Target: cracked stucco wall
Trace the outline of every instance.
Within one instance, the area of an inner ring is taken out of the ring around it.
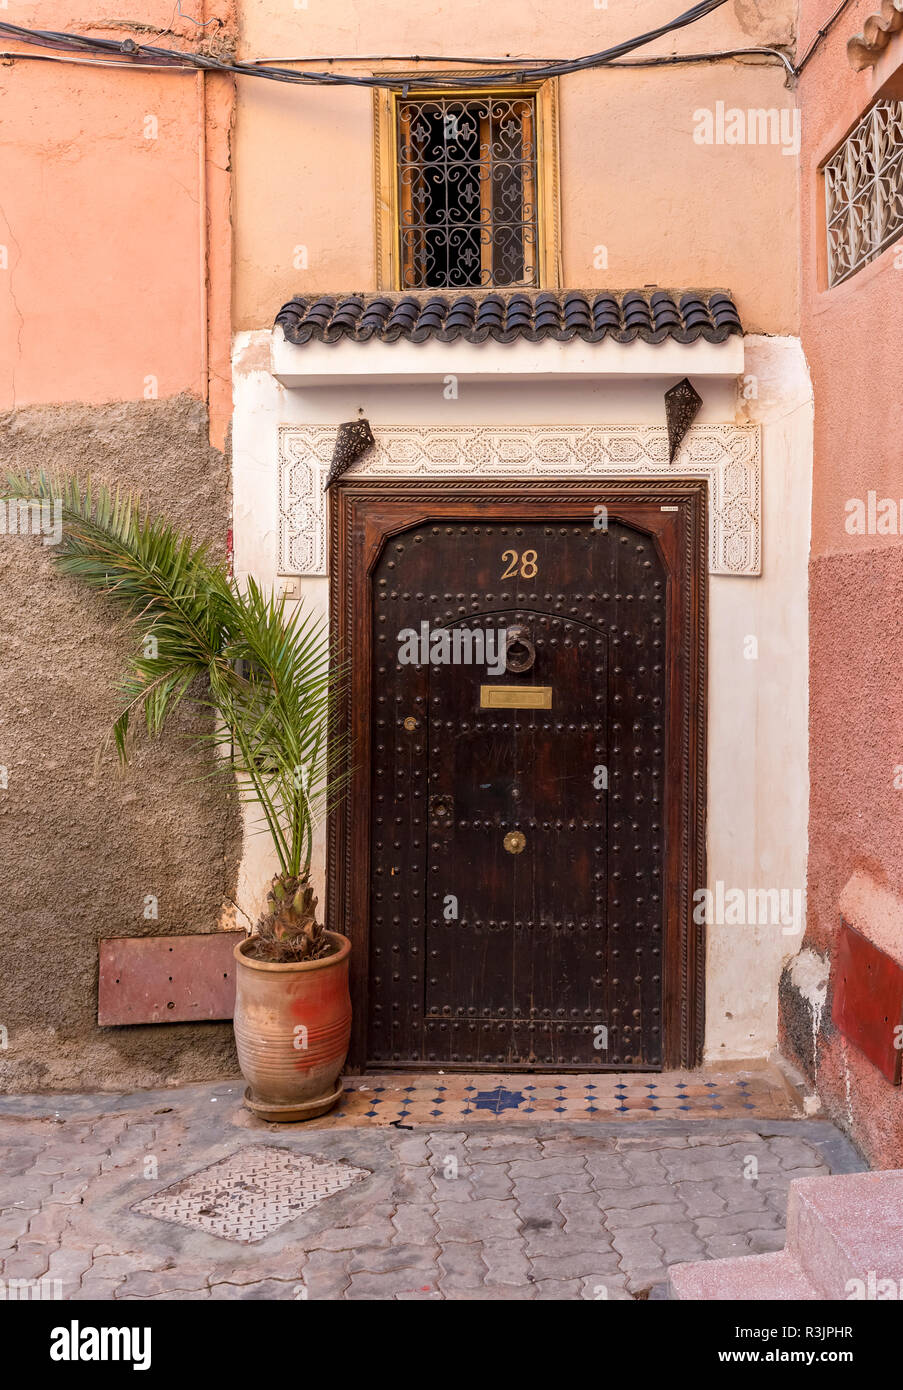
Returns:
[[[5,946],[0,980],[0,1022],[7,1030],[7,1048],[0,1052],[0,1090],[116,1089],[236,1075],[237,1067],[229,1022],[102,1029],[96,1027],[98,940],[102,937],[209,932],[234,925],[234,892],[240,841],[240,819],[229,775],[210,777],[211,762],[190,749],[183,736],[198,724],[187,712],[162,740],[150,742],[138,732],[132,766],[120,771],[113,750],[98,752],[120,707],[115,685],[131,643],[119,615],[104,599],[59,576],[39,538],[0,537],[0,764],[8,769],[8,786],[0,792],[0,934]],[[0,476],[8,469],[57,468],[140,490],[149,505],[224,553],[231,505],[227,456],[210,446],[204,405],[184,395],[173,400],[97,407],[78,405],[37,407],[0,417]],[[158,899],[158,920],[143,919],[146,894]]]

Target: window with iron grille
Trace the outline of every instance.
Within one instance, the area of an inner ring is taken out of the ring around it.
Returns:
[[[509,92],[474,96],[413,96],[396,102],[396,193],[399,278],[401,289],[532,286],[540,285],[536,96]]]
[[[903,101],[879,100],[871,108],[823,168],[825,185],[828,276],[829,287],[842,282],[879,255],[889,244],[903,234]]]
[[[469,286],[538,285],[538,219],[536,215],[536,114],[534,97],[510,94],[479,97],[415,97],[397,102],[397,196],[401,289],[463,288]]]
[[[561,283],[557,79],[478,89],[444,88],[440,82],[462,73],[434,73],[434,85],[374,89],[375,222],[377,278],[379,290],[488,289],[521,286],[556,290]]]

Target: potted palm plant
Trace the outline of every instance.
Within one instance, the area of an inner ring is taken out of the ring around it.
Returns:
[[[340,1075],[349,1043],[351,1015],[348,981],[349,941],[320,924],[311,878],[314,832],[331,799],[343,792],[345,747],[334,734],[331,710],[340,673],[331,661],[324,620],[298,606],[287,613],[284,598],[265,593],[253,579],[239,586],[225,565],[162,519],[148,516],[137,497],[42,474],[39,478],[11,475],[4,490],[8,499],[53,500],[62,512],[63,531],[53,556],[61,572],[109,596],[126,614],[139,639],[121,683],[123,708],[111,731],[121,760],[127,763],[132,716],[142,712],[149,735],[159,735],[182,700],[199,701],[213,715],[200,738],[227,755],[214,761],[235,773],[241,798],[258,806],[278,864],[263,911],[253,933],[236,947],[236,1000],[234,1024],[239,1061],[248,1086],[245,1104],[266,1119],[309,1119],[330,1109],[341,1092]]]

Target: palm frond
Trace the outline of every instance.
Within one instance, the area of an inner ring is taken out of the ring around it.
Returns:
[[[347,778],[347,746],[334,736],[333,701],[344,674],[331,659],[324,619],[300,606],[287,615],[284,599],[265,592],[252,578],[241,590],[222,563],[165,520],[147,515],[138,495],[43,472],[36,476],[10,474],[2,491],[7,498],[59,501],[64,531],[53,557],[62,573],[111,598],[125,612],[139,642],[119,685],[124,705],[111,731],[121,760],[127,760],[132,716],[141,712],[149,735],[158,736],[195,685],[206,689],[199,702],[212,710],[216,727],[192,736],[199,744],[227,745],[242,797],[259,803],[283,872],[295,876],[309,873],[314,829],[344,789]]]

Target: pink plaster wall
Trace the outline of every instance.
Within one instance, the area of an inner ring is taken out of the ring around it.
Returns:
[[[232,80],[153,71],[123,72],[24,57],[0,65],[0,164],[4,170],[0,214],[0,244],[7,247],[8,268],[0,273],[0,410],[42,403],[80,401],[89,404],[190,394],[207,399],[209,375],[213,382],[214,438],[223,438],[229,409],[219,382],[228,381],[231,230],[229,222],[228,137],[232,114]],[[173,19],[172,0],[147,0],[141,11],[142,30],[121,19],[123,7],[108,0],[104,4],[11,4],[0,16],[20,26],[86,32],[101,38],[133,37],[171,47],[197,44],[196,27]],[[231,12],[217,1],[205,7],[210,14]],[[22,51],[23,46],[4,40],[0,48]],[[193,2],[191,12],[203,18],[204,6]],[[156,138],[149,138],[150,118],[156,120]]]
[[[802,336],[814,386],[815,436],[810,583],[810,844],[807,945],[832,957],[845,889],[855,873],[865,886],[856,896],[853,925],[886,948],[888,929],[903,946],[903,791],[894,786],[895,771],[903,762],[903,541],[899,535],[850,535],[846,528],[845,502],[875,492],[902,500],[899,365],[903,349],[903,259],[900,240],[840,287],[826,289],[820,166],[903,62],[903,35],[893,39],[877,68],[855,73],[847,60],[846,42],[879,7],[876,0],[861,0],[846,11],[802,75],[800,93],[803,112],[801,178],[802,260]],[[903,1095],[834,1030],[824,1010],[816,1076],[819,1094],[874,1164],[891,1168],[903,1161]],[[833,0],[801,0],[800,52],[837,8]],[[887,901],[900,903],[895,922],[886,912]]]
[[[859,0],[843,16],[802,75],[800,88],[803,107],[801,178],[803,333],[816,399],[812,556],[848,550],[870,550],[899,543],[895,537],[854,537],[846,533],[844,504],[873,487],[880,496],[903,497],[899,447],[899,376],[896,365],[903,339],[903,267],[899,241],[847,282],[828,291],[824,266],[823,185],[818,168],[854,125],[895,69],[903,64],[903,34],[893,38],[878,69],[853,72],[846,55],[846,40],[861,30],[864,17],[879,10],[878,0]],[[802,0],[800,51],[807,49],[815,30],[837,7],[831,0]]]

